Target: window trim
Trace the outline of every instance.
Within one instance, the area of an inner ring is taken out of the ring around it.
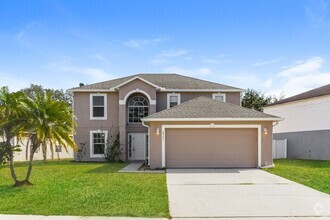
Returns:
[[[107,94],[103,93],[102,94],[100,93],[92,93],[94,94],[90,94],[90,120],[107,120]],[[103,96],[104,98],[104,117],[94,117],[93,114],[93,97],[96,96]]]
[[[133,98],[137,97],[141,97],[145,99],[148,103],[148,115],[150,115],[150,100],[149,102],[148,98],[145,97],[140,95],[136,95],[138,96],[134,96],[129,99],[127,105],[127,123],[130,124],[137,124],[142,123],[142,119],[140,122],[130,122],[129,119],[130,121],[129,114],[130,114],[129,109],[131,107],[139,107],[143,108],[147,106],[130,106],[129,103]]]
[[[170,97],[173,96],[177,96],[178,98],[178,104],[176,105],[180,105],[181,103],[181,94],[179,93],[167,93],[167,109],[171,108],[170,107]]]
[[[218,96],[222,96],[223,98],[223,102],[226,102],[226,94],[224,93],[213,93],[212,95],[212,99],[216,100],[215,97]]]
[[[104,158],[104,154],[94,154],[94,142],[93,138],[94,140],[93,134],[98,133],[104,133],[105,135],[105,147],[104,151],[106,152],[107,146],[107,144],[106,144],[108,140],[108,131],[104,130],[106,131],[98,130],[91,130],[90,133],[90,158]]]

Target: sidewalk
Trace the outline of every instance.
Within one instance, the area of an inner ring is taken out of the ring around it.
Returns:
[[[20,220],[18,219],[27,220],[168,220],[165,218],[148,218],[128,217],[98,217],[78,216],[51,216],[33,215],[0,215],[0,220]]]

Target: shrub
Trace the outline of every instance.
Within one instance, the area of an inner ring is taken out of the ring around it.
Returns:
[[[120,147],[120,137],[118,132],[117,134],[109,137],[108,140],[107,147],[105,151],[105,159],[109,162],[116,162],[120,161],[120,156],[121,152]]]
[[[8,153],[6,149],[5,142],[0,142],[0,165],[3,164],[7,163],[9,159],[9,157]]]
[[[4,142],[0,142],[0,165],[5,164],[8,162],[9,158],[9,153],[7,148],[6,147],[6,143]],[[13,154],[15,152],[17,152],[21,151],[20,146],[21,145],[15,145],[17,146],[12,146],[13,150]]]

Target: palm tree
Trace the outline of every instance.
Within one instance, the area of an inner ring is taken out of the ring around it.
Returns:
[[[43,148],[44,152],[45,152],[48,143],[53,146],[57,144],[62,145],[66,150],[68,146],[76,149],[76,145],[72,136],[75,130],[76,124],[73,119],[73,114],[71,108],[63,101],[55,101],[50,93],[42,93],[36,95],[35,99],[26,98],[24,102],[24,116],[27,120],[24,122],[23,129],[28,132],[31,144],[29,163],[27,174],[23,184],[30,185],[30,177],[32,169],[32,164],[35,151],[39,148]]]
[[[30,178],[32,169],[34,154],[38,148],[45,148],[49,142],[52,145],[58,144],[63,146],[66,150],[69,147],[77,148],[72,136],[75,130],[76,124],[73,119],[72,109],[63,101],[57,101],[53,99],[50,93],[46,94],[47,93],[38,94],[34,100],[28,97],[21,92],[11,93],[9,92],[7,87],[0,88],[0,129],[4,137],[6,149],[9,156],[9,163],[12,176],[15,182],[14,186],[32,185]],[[31,143],[27,174],[24,180],[18,180],[15,173],[13,160],[15,158],[13,153],[15,146],[12,146],[11,141],[14,137],[20,137],[23,133],[28,136]]]
[[[21,182],[17,178],[15,171],[13,162],[14,156],[14,150],[16,146],[12,146],[11,141],[14,137],[20,136],[20,133],[22,133],[21,126],[24,119],[20,117],[20,113],[22,112],[23,102],[26,96],[21,92],[10,93],[7,87],[2,87],[0,90],[0,131],[2,137],[5,142],[4,147],[5,145],[5,150],[9,157],[9,163],[11,175],[15,182],[15,185]]]

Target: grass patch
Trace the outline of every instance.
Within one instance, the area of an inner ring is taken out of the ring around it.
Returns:
[[[330,161],[305,160],[285,159],[278,159],[274,160],[275,168],[263,169],[266,171],[291,180],[321,191],[330,194]]]
[[[168,198],[166,184],[166,174],[126,173],[117,173],[117,171],[124,167],[127,163],[77,163],[64,160],[62,161],[50,161],[46,164],[40,161],[35,161],[31,177],[31,181],[34,185],[30,187],[16,188],[12,187],[13,182],[11,178],[9,168],[5,166],[0,167],[0,214],[26,214],[49,215],[103,216],[122,216],[145,217],[169,217]],[[22,162],[17,164],[16,169],[18,176],[23,178],[26,171],[26,163]]]

